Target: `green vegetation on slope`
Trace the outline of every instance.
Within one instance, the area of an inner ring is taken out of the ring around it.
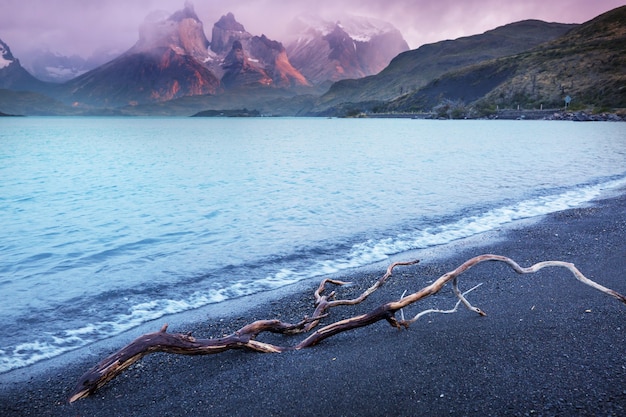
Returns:
[[[577,108],[626,108],[626,10],[626,6],[606,13],[586,23],[555,40],[519,54],[486,61],[444,74],[418,91],[395,100],[380,108],[381,111],[420,111],[429,110],[444,99],[473,103],[479,108],[520,108],[563,107],[566,95],[572,98],[571,105]]]

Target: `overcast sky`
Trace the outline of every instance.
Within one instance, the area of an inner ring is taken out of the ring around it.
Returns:
[[[538,19],[551,22],[581,23],[616,7],[626,4],[625,0],[371,0],[191,0],[196,12],[203,23],[207,37],[210,41],[212,25],[224,14],[232,11],[237,19],[253,35],[265,34],[272,39],[281,40],[282,29],[294,16],[306,12],[314,12],[330,19],[334,14],[347,13],[378,18],[390,22],[400,30],[413,50],[423,44],[475,34],[509,23],[526,19]],[[47,48],[65,55],[77,54],[87,57],[100,48],[113,48],[122,52],[128,49],[137,41],[139,25],[150,12],[161,10],[172,13],[183,8],[186,0],[0,0],[0,38],[9,45],[15,57],[19,59],[35,46]]]

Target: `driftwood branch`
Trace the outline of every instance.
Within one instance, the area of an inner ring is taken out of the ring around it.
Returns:
[[[408,328],[410,324],[426,314],[435,313],[451,313],[456,312],[460,304],[482,316],[486,315],[481,309],[470,304],[466,297],[475,287],[463,293],[458,289],[458,277],[477,264],[488,261],[504,262],[519,274],[534,273],[546,267],[560,267],[568,269],[577,280],[626,304],[626,297],[587,278],[571,263],[559,261],[546,261],[524,268],[509,258],[497,255],[485,254],[470,259],[454,270],[443,275],[429,285],[396,301],[383,304],[365,314],[344,319],[319,328],[294,346],[280,346],[255,340],[261,333],[268,332],[286,335],[295,335],[309,332],[316,328],[322,318],[327,317],[331,308],[340,305],[353,305],[361,303],[388,280],[396,266],[415,264],[419,261],[400,262],[390,265],[385,274],[358,297],[353,299],[335,300],[335,291],[323,296],[326,284],[345,285],[349,283],[324,278],[314,293],[316,308],[312,315],[295,324],[284,323],[278,320],[261,320],[248,324],[232,334],[221,338],[211,339],[197,339],[188,334],[167,333],[167,323],[157,332],[142,335],[126,346],[103,360],[83,375],[69,398],[69,403],[86,397],[98,389],[144,356],[154,352],[163,352],[190,355],[202,355],[219,353],[231,349],[242,349],[265,353],[275,353],[311,347],[336,334],[365,326],[383,320],[398,328]],[[458,300],[454,308],[450,310],[431,309],[423,311],[406,321],[402,309],[438,292],[452,280],[453,291]],[[401,310],[401,319],[397,321],[395,314]]]

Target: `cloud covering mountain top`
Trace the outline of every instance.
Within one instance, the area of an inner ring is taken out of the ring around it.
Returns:
[[[249,32],[264,34],[272,39],[283,39],[285,23],[302,13],[315,12],[327,20],[344,13],[377,18],[391,23],[400,30],[412,49],[423,44],[480,33],[497,26],[529,18],[566,23],[581,23],[622,4],[624,0],[556,0],[552,1],[536,0],[505,2],[498,0],[470,0],[462,2],[455,0],[353,0],[338,1],[334,0],[295,0],[287,2],[280,0],[240,0],[236,2],[222,1],[195,1],[194,7],[199,19],[208,24],[229,12],[233,12]],[[133,45],[137,38],[137,28],[149,12],[156,10],[164,10],[171,13],[182,8],[186,3],[181,0],[104,0],[96,2],[80,0],[30,0],[26,2],[11,1],[3,5],[3,11],[0,15],[0,37],[11,46],[15,56],[26,62],[28,50],[45,48],[69,56],[77,54],[88,58],[96,49],[105,47],[122,51]]]

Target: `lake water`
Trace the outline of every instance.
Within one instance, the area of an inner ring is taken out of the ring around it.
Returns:
[[[0,374],[113,336],[154,319],[313,278],[369,265],[406,251],[437,246],[500,227],[518,219],[528,218],[584,204],[602,193],[626,185],[626,124],[523,121],[436,121],[397,119],[245,118],[28,118],[1,118],[0,124]]]

